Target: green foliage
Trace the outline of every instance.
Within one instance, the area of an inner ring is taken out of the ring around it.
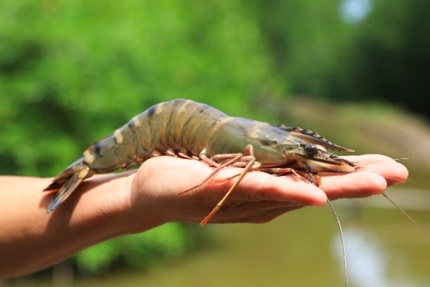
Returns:
[[[402,105],[429,118],[430,116],[427,98],[430,93],[430,87],[428,83],[428,68],[430,64],[430,39],[429,35],[430,27],[430,9],[426,0],[415,0],[377,1],[372,2],[372,10],[366,19],[352,27],[347,45],[341,50],[336,68],[327,74],[327,81],[321,93],[329,94],[332,99],[343,100],[373,100],[377,99]]]
[[[285,84],[271,74],[271,66],[253,8],[240,1],[181,2],[171,1],[144,1],[130,0],[119,3],[112,1],[43,1],[0,1],[0,77],[1,95],[0,122],[3,138],[0,150],[0,157],[7,165],[1,165],[1,173],[52,176],[80,155],[81,151],[96,140],[111,133],[114,129],[151,105],[161,101],[182,97],[206,102],[230,112],[242,114],[248,110],[247,103],[250,98],[261,93],[283,91]]]
[[[350,27],[343,22],[339,15],[339,8],[340,0],[325,1],[313,0],[276,0],[267,5],[266,1],[261,1],[259,12],[260,24],[263,30],[268,48],[278,73],[291,84],[291,91],[295,94],[310,94],[319,97],[323,95],[322,91],[326,84],[328,72],[334,69],[338,61],[339,54],[349,42],[351,37]]]
[[[393,1],[369,0],[370,13],[359,21],[344,21],[340,14],[340,7],[348,0],[321,1],[315,0],[274,0],[268,5],[261,0],[259,10],[260,25],[276,71],[290,83],[292,93],[300,95],[304,94],[317,98],[323,97],[332,101],[373,100],[377,99],[403,105],[430,118],[427,98],[430,93],[430,85],[428,85],[428,68],[430,64],[430,39],[428,35],[430,30],[430,10],[427,0],[397,0]]]
[[[120,237],[97,245],[89,248],[81,252],[75,256],[74,260],[78,268],[85,272],[98,273],[106,271],[113,267],[118,266],[144,267],[153,264],[162,258],[168,258],[173,259],[183,255],[193,247],[196,243],[189,229],[184,228],[184,226],[176,224],[167,224],[160,227],[148,231],[144,233],[128,236]]]
[[[284,93],[286,84],[274,75],[256,14],[255,6],[242,1],[142,1],[138,0],[114,1],[36,1],[28,0],[18,1],[6,0],[0,2],[0,128],[2,134],[0,149],[0,173],[39,176],[54,176],[79,157],[85,148],[100,138],[110,134],[136,114],[159,102],[176,98],[187,98],[205,102],[231,113],[242,115],[249,113],[248,100],[260,94]],[[160,258],[179,256],[192,247],[193,239],[180,224],[170,224],[142,234],[115,239],[79,253],[73,260],[82,271],[101,272],[121,263],[127,266],[143,266]]]

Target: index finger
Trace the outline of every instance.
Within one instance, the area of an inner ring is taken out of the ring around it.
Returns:
[[[375,154],[366,154],[368,155],[350,156],[346,156],[345,158],[358,166],[356,170],[359,171],[366,171],[376,173],[382,176],[386,179],[388,185],[396,184],[401,183],[407,180],[408,176],[408,170],[404,165],[399,163],[393,159],[389,157],[383,155]]]

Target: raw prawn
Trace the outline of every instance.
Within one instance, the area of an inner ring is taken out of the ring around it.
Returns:
[[[203,161],[218,169],[226,166],[243,167],[244,169],[235,186],[239,183],[244,174],[252,169],[280,175],[292,173],[305,180],[318,186],[318,172],[336,172],[347,173],[355,170],[354,164],[327,151],[327,149],[349,152],[354,151],[338,145],[309,130],[276,125],[238,117],[232,117],[208,105],[188,100],[178,99],[154,105],[133,118],[126,124],[119,128],[111,135],[96,142],[83,152],[83,156],[66,168],[44,191],[58,191],[48,209],[49,214],[69,197],[82,181],[97,173],[109,172],[121,168],[126,169],[134,165],[139,164],[152,157],[162,155],[168,155]],[[206,223],[221,206],[223,201],[234,188],[233,186],[227,193],[225,197],[202,223]]]

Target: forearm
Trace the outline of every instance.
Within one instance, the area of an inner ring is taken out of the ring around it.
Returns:
[[[130,233],[128,214],[125,210],[128,204],[126,190],[129,190],[134,174],[130,174],[114,181],[109,180],[109,176],[99,177],[86,181],[72,197],[59,208],[52,213],[48,215],[46,209],[53,195],[42,192],[52,179],[45,179],[25,177],[14,177],[4,176],[0,177],[0,186],[9,188],[0,191],[0,202],[4,203],[0,211],[0,278],[23,275],[51,265],[60,261],[87,247],[122,234]],[[151,223],[147,223],[147,230],[151,227]],[[84,192],[90,189],[92,192]]]

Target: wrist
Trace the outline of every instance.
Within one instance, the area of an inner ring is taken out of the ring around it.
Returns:
[[[157,208],[159,199],[159,191],[155,191],[148,187],[142,187],[135,181],[136,171],[130,171],[118,174],[96,176],[93,181],[88,181],[88,193],[93,193],[89,202],[98,201],[97,205],[100,213],[98,216],[105,221],[109,221],[109,228],[110,236],[113,237],[122,235],[142,232],[163,224],[168,221],[161,210]],[[84,197],[87,192],[83,192]]]
[[[73,195],[53,212],[53,216],[62,214],[68,219],[71,226],[75,225],[80,225],[83,230],[93,229],[94,234],[99,235],[97,241],[103,241],[121,235],[132,233],[130,210],[130,195],[131,186],[134,176],[133,171],[120,174],[97,175],[83,182]]]

